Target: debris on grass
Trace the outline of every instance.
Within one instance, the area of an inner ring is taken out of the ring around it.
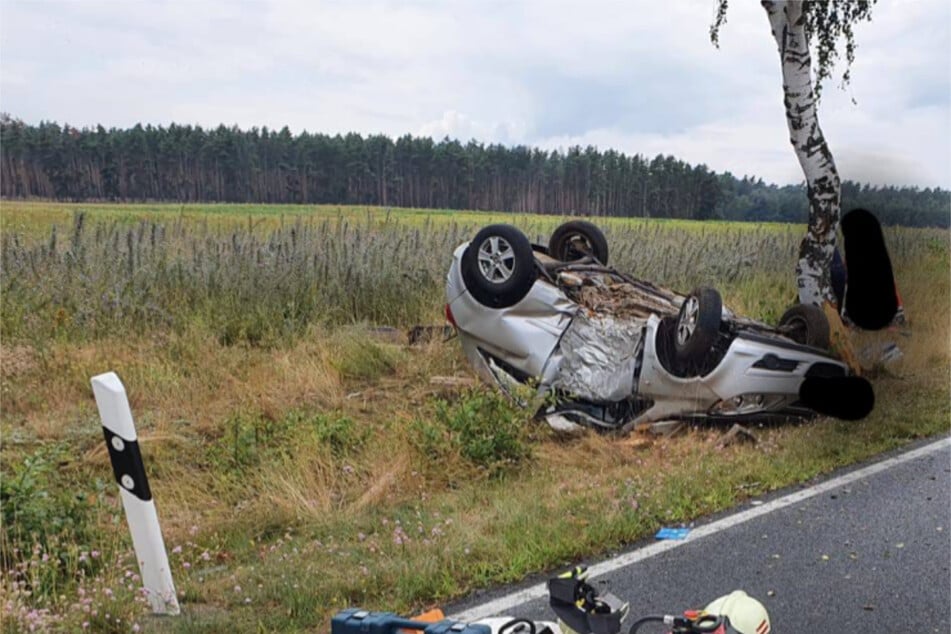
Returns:
[[[429,385],[455,388],[460,387],[472,387],[476,385],[476,380],[471,377],[449,376],[431,376]]]
[[[645,428],[652,434],[668,438],[672,437],[682,432],[686,429],[686,423],[682,421],[660,421],[649,425]]]
[[[416,345],[438,341],[443,341],[452,337],[455,333],[455,329],[451,325],[431,326],[416,325],[409,329],[407,333],[407,337],[409,345]]]
[[[757,438],[751,431],[739,424],[734,424],[721,438],[717,446],[723,448],[738,443],[742,443],[749,442],[755,444],[757,443]]]
[[[661,529],[656,533],[655,538],[661,540],[682,540],[687,537],[691,529],[687,528],[668,528],[666,527]]]

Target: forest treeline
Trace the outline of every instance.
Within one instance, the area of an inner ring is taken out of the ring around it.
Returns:
[[[6,115],[0,116],[0,195],[7,198],[38,198],[71,201],[111,200],[138,201],[362,204],[401,207],[495,210],[543,213],[705,219],[805,222],[809,211],[803,185],[777,187],[756,178],[714,173],[705,165],[693,166],[672,156],[643,157],[590,147],[551,151],[534,148],[404,136],[394,139],[381,135],[291,133],[287,127],[279,131],[219,126],[213,129],[173,124],[167,127],[137,125],[131,129],[77,128],[50,122],[32,126]],[[867,207],[888,224],[948,227],[951,222],[951,194],[948,190],[867,186],[848,181],[843,184],[843,208]]]

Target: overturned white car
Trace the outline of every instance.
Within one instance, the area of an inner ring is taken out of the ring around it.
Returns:
[[[685,296],[623,274],[607,266],[608,250],[604,234],[588,221],[570,221],[555,229],[547,246],[533,245],[517,227],[501,224],[488,226],[455,250],[447,281],[447,317],[456,329],[466,355],[480,376],[512,394],[515,384],[531,385],[541,404],[538,414],[560,429],[580,425],[623,432],[641,423],[675,419],[739,420],[811,415],[817,410],[816,402],[804,403],[799,389],[808,377],[826,380],[849,375],[848,366],[829,353],[829,325],[820,307],[798,305],[789,309],[776,327],[738,316],[723,306],[718,291],[701,287]],[[860,418],[869,411],[840,413],[834,407],[832,413],[847,418]]]

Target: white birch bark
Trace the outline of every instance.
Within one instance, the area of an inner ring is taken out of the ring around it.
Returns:
[[[834,302],[830,278],[830,269],[840,214],[840,179],[831,154],[819,125],[811,71],[811,59],[805,29],[805,19],[802,2],[795,0],[762,0],[779,50],[783,78],[784,100],[790,139],[807,181],[809,204],[809,217],[807,233],[800,245],[797,273],[800,303],[820,305],[825,301]]]

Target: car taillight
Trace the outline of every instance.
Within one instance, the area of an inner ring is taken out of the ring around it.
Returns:
[[[453,315],[449,304],[447,303],[445,306],[445,314],[447,321],[455,328],[459,328]]]

